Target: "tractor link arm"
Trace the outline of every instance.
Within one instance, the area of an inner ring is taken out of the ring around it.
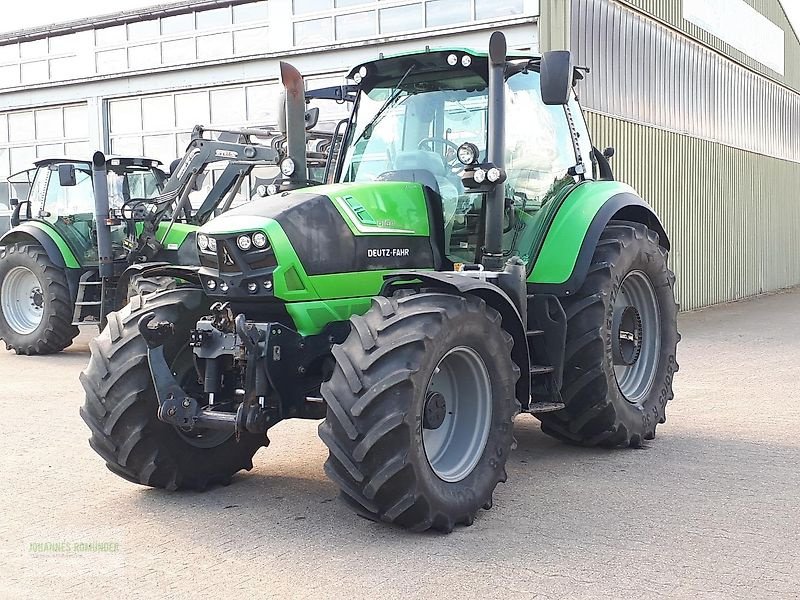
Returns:
[[[159,420],[185,430],[192,430],[196,428],[229,430],[235,433],[238,438],[242,432],[262,433],[266,431],[268,419],[261,415],[261,410],[254,410],[243,403],[235,413],[212,411],[201,407],[199,402],[184,391],[172,372],[164,354],[164,344],[174,337],[175,329],[174,324],[168,321],[152,322],[155,317],[154,313],[147,313],[138,321],[138,328],[148,347],[147,353],[150,372],[159,406],[158,413]]]

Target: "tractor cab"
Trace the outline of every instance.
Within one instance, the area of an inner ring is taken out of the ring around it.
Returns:
[[[487,55],[459,49],[447,49],[381,59],[357,66],[349,75],[360,87],[343,155],[336,174],[339,182],[392,181],[417,181],[440,197],[445,231],[445,254],[454,263],[481,263],[480,254],[485,191],[474,178],[472,186],[465,184],[469,170],[488,160],[489,137],[489,93]],[[587,177],[592,177],[591,142],[573,93],[568,104],[578,135],[578,146],[574,148],[565,105],[545,105],[540,90],[539,57],[509,56],[505,80],[505,147],[504,220],[502,244],[503,255],[517,255],[530,265],[530,253],[545,230],[543,217],[555,198]]]
[[[25,221],[42,221],[57,231],[73,255],[82,267],[96,266],[98,262],[94,191],[91,162],[78,159],[60,159],[52,158],[37,161],[32,169],[13,175],[8,179],[18,197],[25,199],[16,201],[11,225],[16,226]],[[106,176],[108,191],[109,205],[112,210],[122,211],[137,201],[156,197],[162,189],[166,176],[161,170],[159,161],[143,158],[109,157],[106,162]],[[126,251],[123,243],[128,237],[123,223],[111,226],[113,259],[125,259]]]

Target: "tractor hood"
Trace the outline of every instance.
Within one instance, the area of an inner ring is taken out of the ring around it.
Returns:
[[[430,269],[435,267],[441,255],[431,234],[431,222],[435,222],[431,201],[421,184],[401,182],[366,182],[312,187],[255,200],[215,218],[199,229],[197,236],[202,268],[201,276],[217,281],[213,295],[223,295],[228,298],[248,298],[252,288],[255,299],[267,294],[287,300],[331,297],[331,293],[340,297],[378,293],[383,272],[394,270]],[[335,281],[336,290],[323,293],[321,286]],[[264,285],[265,278],[270,278],[275,284]]]
[[[341,229],[339,223],[341,219],[354,236],[375,235],[396,235],[429,236],[427,205],[422,186],[417,183],[395,182],[370,182],[366,183],[336,184],[285,192],[278,195],[257,199],[231,210],[208,223],[199,231],[212,235],[232,233],[254,229],[264,225],[264,220],[274,220],[303,232],[308,237],[324,236],[326,229]]]

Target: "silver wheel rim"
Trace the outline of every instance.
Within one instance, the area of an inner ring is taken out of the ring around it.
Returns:
[[[613,307],[612,324],[612,352],[614,363],[614,374],[620,391],[629,403],[639,404],[643,401],[653,384],[658,367],[661,342],[661,326],[659,305],[654,288],[648,276],[644,272],[636,270],[629,273],[623,280]]]
[[[452,349],[440,360],[429,383],[423,408],[423,445],[428,462],[436,475],[445,482],[458,482],[467,477],[474,469],[483,454],[489,434],[492,416],[491,389],[489,372],[479,354],[470,347],[461,346]],[[434,423],[428,417],[434,404],[444,409]]]
[[[22,266],[16,266],[9,271],[4,279],[0,293],[0,306],[2,307],[3,315],[9,327],[19,334],[26,335],[33,333],[41,324],[44,310],[44,297],[39,280],[31,270]]]

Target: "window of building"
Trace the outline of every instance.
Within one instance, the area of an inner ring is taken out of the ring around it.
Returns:
[[[300,15],[328,10],[333,8],[333,0],[293,0],[293,13],[296,15]]]
[[[123,72],[128,69],[127,58],[127,51],[123,48],[119,49],[97,52],[96,56],[97,74],[105,74]]]
[[[161,52],[159,44],[148,44],[144,45],[131,47],[128,50],[128,62],[130,69],[150,69],[155,68],[161,65]]]
[[[413,4],[411,5],[388,8],[379,10],[380,34],[395,33],[423,28],[423,16],[421,4]]]
[[[38,58],[46,56],[48,53],[48,40],[46,38],[20,43],[20,55],[22,59],[31,58]]]
[[[295,46],[304,46],[323,45],[329,43],[333,38],[333,30],[331,18],[324,18],[298,22],[294,23],[294,42]]]
[[[433,0],[427,2],[425,6],[425,19],[427,27],[437,27],[466,22],[471,20],[471,8],[469,0]]]
[[[0,45],[0,63],[5,63],[17,61],[19,58],[18,45],[15,43],[10,44]]]
[[[24,84],[30,84],[46,82],[49,77],[48,62],[45,60],[20,64],[21,66],[21,82]]]
[[[35,111],[35,128],[37,140],[58,139],[63,137],[64,133],[64,128],[63,113],[61,108],[55,108],[53,109],[44,109]]]
[[[142,130],[142,122],[141,103],[138,99],[113,101],[109,103],[109,129],[112,134],[121,134],[139,132]]]
[[[367,12],[359,12],[336,16],[335,18],[336,40],[342,40],[374,36],[376,32],[375,14],[373,10]]]
[[[233,53],[232,37],[230,32],[222,33],[197,37],[197,47],[198,59],[205,60],[215,60],[230,57]]]
[[[200,11],[196,13],[196,25],[198,30],[217,28],[230,26],[231,22],[231,12],[230,7],[226,7],[210,10]]]
[[[154,39],[159,37],[160,33],[159,23],[158,19],[151,19],[128,24],[128,39],[131,41],[141,41]]]
[[[257,28],[249,29],[238,31],[234,31],[234,53],[240,56],[244,55],[264,53],[269,51],[269,27],[259,27]]]
[[[95,41],[96,45],[101,47],[106,46],[111,46],[123,44],[126,42],[126,30],[125,25],[120,25],[116,26],[100,28],[95,30]]]
[[[193,38],[168,41],[162,42],[162,55],[164,64],[185,64],[193,62],[196,60],[195,40]]]
[[[10,142],[18,142],[22,141],[35,140],[36,136],[34,113],[31,111],[25,111],[23,112],[16,112],[8,114],[8,136]]]
[[[524,0],[475,0],[475,18],[478,20],[500,17],[509,17],[523,14],[524,7]]]
[[[194,30],[194,13],[186,13],[163,18],[161,20],[161,30],[163,35],[171,35],[189,32]]]
[[[268,7],[266,1],[262,1],[233,6],[233,21],[236,25],[268,20]]]

